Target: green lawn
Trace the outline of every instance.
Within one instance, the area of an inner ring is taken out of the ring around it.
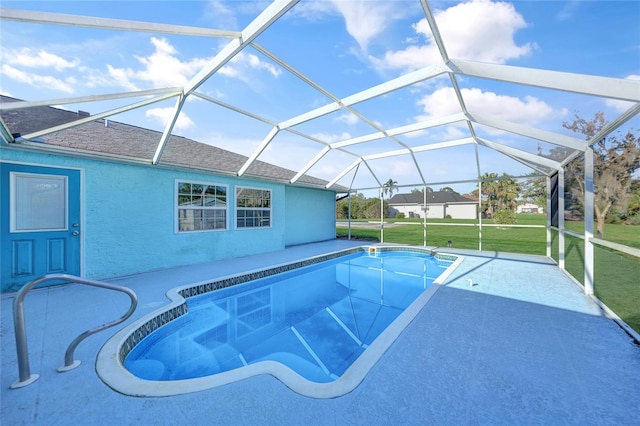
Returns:
[[[640,259],[595,245],[595,266],[594,290],[598,298],[602,301],[630,326],[640,333]],[[546,255],[546,228],[526,228],[482,226],[482,249],[488,251],[508,252],[539,255]],[[454,248],[478,250],[479,246],[478,226],[446,226],[446,224],[476,224],[474,220],[429,220],[427,224],[427,246],[446,247],[450,240]],[[423,228],[421,219],[390,220],[384,223],[409,222],[406,226],[384,227],[384,242],[417,245],[423,245]],[[580,282],[584,282],[584,245],[581,239],[565,234],[565,269]],[[631,247],[640,248],[640,226],[631,226],[606,224],[604,239]],[[541,215],[518,215],[517,225],[544,225],[547,219]],[[380,239],[380,229],[365,229],[352,227],[351,232],[352,237]],[[582,234],[584,225],[582,222],[566,222],[566,229]],[[552,257],[558,261],[558,236],[556,231],[552,231]],[[337,227],[337,236],[346,236],[348,231],[346,227]],[[493,224],[491,220],[484,220],[482,224]]]
[[[640,226],[629,226],[614,224],[605,224],[603,239],[609,241],[640,249]],[[535,225],[546,226],[546,216],[533,214],[518,214],[516,225]],[[423,219],[392,219],[385,219],[385,223],[413,223],[419,227],[419,231],[413,230],[419,233],[419,244],[422,244],[422,227]],[[477,220],[453,219],[429,219],[427,224],[477,224]],[[565,221],[565,229],[581,234],[584,234],[584,222],[580,221]],[[466,248],[477,248],[477,229],[463,234],[471,237],[475,236],[476,244],[472,247],[463,247]],[[483,219],[483,224],[494,224],[493,220]],[[519,238],[518,232],[513,232],[513,238]],[[448,228],[449,232],[456,233],[453,227]],[[386,236],[388,229],[385,229],[385,241],[390,242]],[[434,231],[433,237],[438,238],[438,232]],[[483,227],[483,232],[493,227]],[[379,238],[379,232],[377,229],[375,237]],[[437,228],[428,226],[429,231]],[[352,221],[355,222],[367,222],[366,220]],[[485,237],[483,234],[483,250],[484,248]],[[546,235],[543,230],[542,236],[543,240]],[[522,253],[530,253],[530,251],[522,251]],[[428,245],[436,245],[434,244],[428,243]]]
[[[525,228],[482,226],[482,249],[490,251],[500,251],[544,255],[546,251],[546,230],[542,228]],[[456,248],[471,249],[477,250],[479,246],[479,234],[476,220],[429,219],[427,223],[427,246],[447,247],[448,241],[452,241],[452,246]],[[421,219],[387,219],[384,223],[410,223],[411,225],[384,228],[384,242],[418,245],[423,245],[423,223]],[[518,215],[517,225],[545,225],[547,219],[542,215]],[[351,227],[352,236],[380,239],[380,229],[364,229]],[[347,227],[337,227],[337,235],[347,236]],[[483,220],[483,224],[493,224],[493,220]],[[473,226],[454,226],[456,225],[475,225]]]
[[[594,289],[595,295],[636,331],[640,333],[640,259],[603,247],[595,245],[594,250]],[[584,246],[582,240],[571,236],[565,236],[565,269],[579,281],[584,284]],[[558,261],[558,248],[557,233],[554,231],[552,241],[552,257]]]

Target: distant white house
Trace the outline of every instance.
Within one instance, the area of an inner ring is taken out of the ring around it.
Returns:
[[[449,216],[453,219],[477,219],[478,201],[447,191],[438,191],[436,192],[427,192],[426,207],[426,215],[427,219],[442,219]],[[425,212],[424,199],[424,195],[421,191],[416,193],[398,194],[394,195],[388,202],[389,208],[389,217],[395,217],[397,213],[402,213],[407,217],[424,217]]]
[[[544,208],[532,203],[524,203],[522,204],[521,204],[516,207],[516,211],[518,214],[522,213],[526,213],[543,214],[544,212]]]

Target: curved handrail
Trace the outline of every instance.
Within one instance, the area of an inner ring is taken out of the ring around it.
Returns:
[[[73,360],[74,351],[78,344],[87,337],[98,332],[121,323],[130,317],[134,312],[138,304],[137,296],[133,290],[125,287],[65,274],[49,274],[31,281],[23,286],[17,293],[13,304],[14,324],[19,374],[19,379],[11,385],[11,389],[26,386],[39,378],[37,374],[31,375],[29,365],[24,308],[24,299],[27,293],[36,286],[44,282],[55,280],[63,280],[122,292],[127,294],[131,300],[131,305],[128,310],[121,318],[85,331],[72,341],[65,353],[65,363],[57,370],[61,372],[69,370],[78,366],[81,362]]]

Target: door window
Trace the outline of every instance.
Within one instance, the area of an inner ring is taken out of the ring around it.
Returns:
[[[67,230],[67,208],[68,184],[66,176],[46,175],[19,173],[11,172],[11,202],[11,232],[22,232]]]

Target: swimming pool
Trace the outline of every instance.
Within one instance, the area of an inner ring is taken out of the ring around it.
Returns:
[[[228,383],[258,374],[272,374],[292,389],[307,396],[332,397],[347,393],[357,386],[377,360],[424,305],[436,288],[460,261],[457,256],[438,254],[434,256],[423,248],[391,247],[361,247],[238,276],[176,289],[174,304],[137,322],[110,339],[98,356],[97,369],[104,382],[120,392],[134,395],[161,396],[191,392]]]

